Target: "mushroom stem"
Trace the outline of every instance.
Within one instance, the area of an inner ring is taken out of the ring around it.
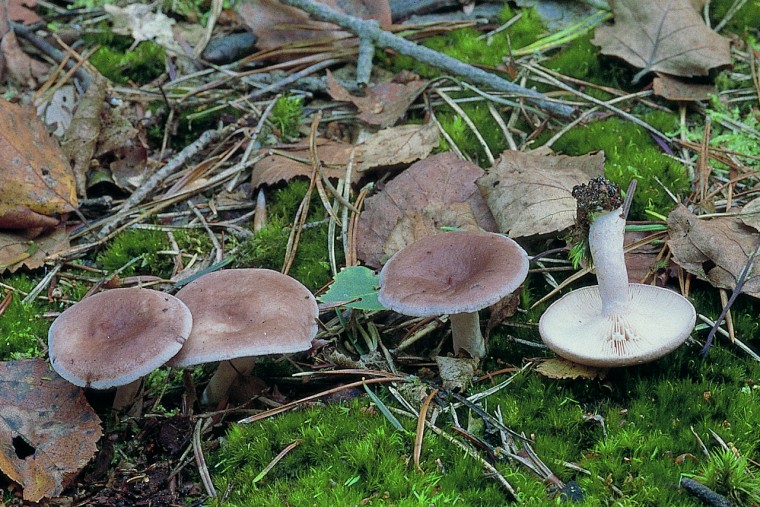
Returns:
[[[452,328],[453,347],[455,354],[459,355],[463,349],[471,358],[479,358],[486,355],[486,351],[484,339],[481,333],[479,317],[478,312],[473,312],[454,314],[450,314],[449,318]]]
[[[255,357],[244,357],[220,362],[215,372],[212,376],[207,386],[203,392],[200,400],[202,405],[216,405],[227,396],[230,387],[239,375],[244,376],[249,374],[255,365]]]
[[[116,392],[112,407],[115,411],[122,412],[130,411],[130,415],[137,417],[141,416],[143,385],[143,378],[139,378],[131,383],[118,387]],[[140,406],[138,407],[138,401]]]
[[[589,227],[589,246],[597,277],[602,305],[602,315],[607,316],[619,315],[627,306],[629,301],[628,290],[628,278],[623,249],[625,222],[623,215],[623,207],[597,215]]]

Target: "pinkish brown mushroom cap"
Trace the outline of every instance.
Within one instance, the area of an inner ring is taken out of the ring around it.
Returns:
[[[517,289],[527,277],[529,261],[526,253],[517,243],[503,235],[485,232],[468,232],[458,231],[439,234],[421,239],[395,254],[385,265],[381,271],[379,279],[380,286],[379,301],[388,308],[405,315],[422,317],[475,312],[497,302]]]
[[[545,344],[558,355],[580,364],[599,367],[616,367],[634,365],[652,361],[671,352],[687,339],[695,325],[696,315],[693,305],[682,295],[664,288],[640,284],[628,284],[628,303],[624,312],[607,316],[603,315],[601,299],[598,286],[589,286],[570,292],[551,305],[540,318],[539,331]]]
[[[238,358],[298,352],[309,349],[317,330],[318,307],[315,299],[309,290],[293,278],[272,270],[252,269],[230,269],[207,274],[188,284],[177,293],[177,297],[189,307],[194,319],[193,329],[183,349],[168,364],[179,367]]]
[[[86,298],[64,311],[51,325],[48,336],[49,355],[53,368],[65,379],[78,386],[103,389],[125,385],[137,380],[164,364],[179,351],[189,334],[192,326],[192,317],[188,308],[174,296],[150,289],[136,288],[118,288],[99,293]]]

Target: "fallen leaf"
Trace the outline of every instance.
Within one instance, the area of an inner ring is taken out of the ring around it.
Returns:
[[[47,258],[69,248],[69,239],[65,224],[58,224],[55,228],[46,230],[44,234],[33,239],[5,231],[0,231],[0,274],[7,270],[13,272],[22,267],[30,269],[35,269],[45,264]]]
[[[257,38],[257,47],[262,50],[275,49],[290,44],[347,37],[348,33],[339,30],[337,26],[327,23],[314,21],[302,10],[284,5],[273,0],[249,0],[235,3],[235,9]],[[387,0],[318,0],[318,3],[326,5],[337,11],[366,19],[375,19],[384,27],[391,24],[391,12]]]
[[[522,290],[519,288],[513,292],[500,300],[489,308],[490,312],[489,318],[485,330],[484,335],[487,340],[490,335],[490,332],[497,326],[509,318],[516,314],[519,306]]]
[[[80,100],[63,140],[62,147],[71,162],[75,176],[78,196],[87,196],[87,173],[90,167],[90,163],[94,155],[101,130],[101,113],[105,101],[106,85],[105,80],[98,79],[94,81]]]
[[[4,474],[22,486],[24,500],[37,502],[46,497],[57,497],[92,457],[97,450],[96,444],[102,434],[100,421],[92,408],[88,405],[81,388],[74,386],[51,370],[46,361],[38,359],[0,363],[0,384],[4,385],[0,393],[0,404],[3,408],[0,418],[0,468]]]
[[[8,19],[21,23],[25,25],[32,25],[42,21],[35,11],[37,4],[36,0],[9,0],[8,5]]]
[[[552,358],[541,361],[535,368],[537,372],[545,377],[553,379],[573,379],[582,378],[592,380],[597,378],[604,379],[607,371],[606,369],[601,369],[575,363],[559,358]]]
[[[42,118],[55,137],[61,139],[68,128],[72,120],[76,97],[75,90],[73,85],[66,85],[57,89],[53,94],[49,101],[39,104],[37,108],[37,115]]]
[[[630,64],[642,69],[634,79],[634,84],[646,73],[655,71],[677,76],[706,76],[712,68],[729,66],[731,62],[729,41],[706,26],[700,15],[688,0],[610,0],[615,22],[613,26],[601,26],[597,28],[592,43],[600,47],[603,54],[621,58]]]
[[[475,375],[474,374],[478,363],[478,359],[468,358],[462,358],[443,356],[436,356],[435,360],[439,370],[439,374],[443,386],[448,389],[454,389],[460,392],[464,392],[470,385]]]
[[[3,190],[0,194],[0,228],[25,229],[55,226],[60,220],[55,216],[72,211],[77,204],[73,174],[56,141],[48,135],[45,127],[32,112],[9,102],[0,100],[0,186]]]
[[[386,82],[366,87],[364,96],[354,96],[334,78],[328,70],[327,77],[328,92],[334,100],[352,102],[359,110],[358,119],[369,125],[384,128],[391,126],[406,113],[409,107],[423,91],[429,82],[422,80],[411,81],[406,83]]]
[[[523,237],[549,234],[567,229],[575,223],[576,213],[576,202],[571,194],[573,186],[586,182],[591,178],[604,175],[604,152],[598,152],[576,157],[561,155],[540,155],[506,150],[492,167],[486,170],[487,174],[478,179],[477,183],[493,214],[499,230],[513,237]]]
[[[322,303],[345,303],[340,306],[369,311],[386,309],[379,302],[377,297],[379,282],[379,276],[367,267],[363,266],[350,266],[342,269],[335,277],[327,292],[316,298]]]
[[[0,42],[0,50],[5,60],[5,64],[10,78],[16,82],[36,90],[38,82],[43,81],[49,70],[47,65],[27,55],[20,47],[16,36],[14,32],[10,31],[3,36]]]
[[[425,157],[437,146],[439,133],[436,126],[432,123],[423,125],[407,125],[385,129],[373,134],[362,144],[356,146],[322,138],[317,140],[317,151],[324,173],[331,178],[344,178],[351,153],[355,149],[355,161],[352,176],[352,182],[357,181],[365,172],[383,167],[391,167],[405,165]],[[251,178],[251,184],[254,189],[263,184],[270,185],[299,176],[310,176],[312,172],[309,147],[302,143],[277,147],[276,151],[270,148],[266,149],[267,156],[254,165]]]
[[[732,290],[736,285],[738,279],[748,260],[760,241],[760,234],[733,217],[721,217],[710,219],[700,219],[682,205],[672,211],[668,217],[669,235],[668,245],[672,253],[673,260],[687,271],[719,288]],[[742,288],[742,292],[756,298],[760,298],[760,269],[752,269],[748,275]]]
[[[717,86],[710,84],[691,83],[659,72],[653,81],[653,88],[654,94],[672,101],[699,101],[709,99],[711,95],[717,95]]]
[[[745,205],[742,209],[739,215],[739,219],[746,225],[753,228],[758,231],[760,231],[760,198],[756,198]]]
[[[474,181],[483,174],[482,169],[471,163],[460,159],[454,154],[449,152],[433,156],[414,164],[388,183],[382,191],[366,200],[364,210],[360,216],[356,232],[358,256],[370,267],[380,267],[388,257],[403,247],[424,235],[440,233],[440,227],[445,226],[494,231],[496,224]]]
[[[176,54],[184,54],[180,46],[175,40],[172,28],[176,21],[160,12],[155,12],[155,5],[136,3],[122,7],[106,3],[103,7],[105,11],[111,18],[114,33],[131,36],[136,44],[142,41],[152,41],[170,51]]]

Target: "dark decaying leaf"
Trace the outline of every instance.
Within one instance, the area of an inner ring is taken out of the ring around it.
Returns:
[[[0,363],[0,404],[2,411],[0,418],[0,470],[14,481],[22,485],[24,500],[37,502],[46,497],[56,497],[71,482],[97,451],[96,444],[102,434],[100,420],[87,402],[81,389],[63,379],[50,369],[46,361],[38,359]]]
[[[668,220],[670,239],[667,244],[672,252],[673,260],[687,271],[717,287],[731,290],[736,286],[737,281],[749,258],[760,242],[760,234],[753,229],[745,225],[735,217],[722,217],[710,219],[700,219],[683,206],[679,206],[670,213]],[[760,299],[760,269],[754,269],[749,273],[742,288],[742,292]]]
[[[646,73],[655,71],[677,76],[705,76],[713,68],[729,66],[731,62],[729,41],[708,28],[689,0],[616,0],[610,2],[614,15],[614,25],[597,27],[592,43],[601,47],[602,54],[618,57],[643,70],[637,74],[635,82]]]
[[[697,101],[706,100],[717,93],[717,89],[715,85],[709,84],[687,82],[666,74],[658,73],[653,82],[653,88],[654,94],[673,101]]]
[[[41,267],[49,256],[68,249],[69,245],[69,237],[64,224],[59,224],[54,228],[46,230],[45,234],[32,238],[24,237],[23,235],[0,231],[0,274],[7,270],[13,272],[22,267],[33,269]]]
[[[559,155],[542,155],[506,150],[492,167],[486,170],[487,174],[476,181],[498,224],[498,230],[513,237],[524,237],[548,234],[564,230],[575,223],[576,203],[571,194],[573,186],[586,182],[591,178],[603,175],[604,167],[604,153],[600,152],[574,157]]]
[[[496,224],[474,181],[483,174],[483,170],[471,163],[460,159],[453,153],[447,152],[417,162],[388,183],[384,189],[376,195],[368,198],[357,227],[357,254],[368,266],[379,267],[394,253],[417,239],[440,232],[440,227],[446,226],[475,230],[481,228],[488,231],[495,231]]]
[[[334,78],[328,71],[327,76],[328,91],[333,99],[353,103],[359,110],[358,118],[369,125],[381,128],[392,126],[399,119],[406,114],[408,108],[425,88],[428,82],[423,80],[412,81],[407,83],[385,82],[365,88],[365,96],[354,96]]]

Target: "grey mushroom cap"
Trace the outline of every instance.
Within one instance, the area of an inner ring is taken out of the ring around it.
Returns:
[[[385,307],[405,315],[423,317],[474,312],[494,304],[514,291],[521,285],[527,276],[529,263],[527,254],[516,242],[502,235],[493,233],[456,231],[443,233],[421,239],[399,251],[382,268],[379,278],[380,289],[378,299]]]
[[[597,286],[584,287],[570,292],[551,305],[540,318],[539,331],[545,344],[560,356],[577,363],[597,367],[619,367],[640,364],[655,360],[673,351],[688,338],[695,325],[696,315],[694,307],[685,297],[668,289],[644,284],[629,284],[628,291],[629,302],[625,313],[613,316],[602,316],[602,303]]]
[[[105,389],[125,385],[137,380],[164,364],[178,352],[189,335],[192,327],[192,317],[188,308],[174,296],[154,290],[141,288],[118,288],[92,295],[75,304],[63,312],[51,325],[48,335],[49,356],[53,368],[59,375],[75,385],[97,389]]]
[[[175,367],[182,367],[237,358],[290,353],[308,350],[317,331],[318,306],[314,297],[308,289],[293,278],[273,270],[249,268],[223,270],[207,274],[188,284],[177,293],[177,297],[189,307],[194,319],[193,329],[184,347],[168,364]]]

